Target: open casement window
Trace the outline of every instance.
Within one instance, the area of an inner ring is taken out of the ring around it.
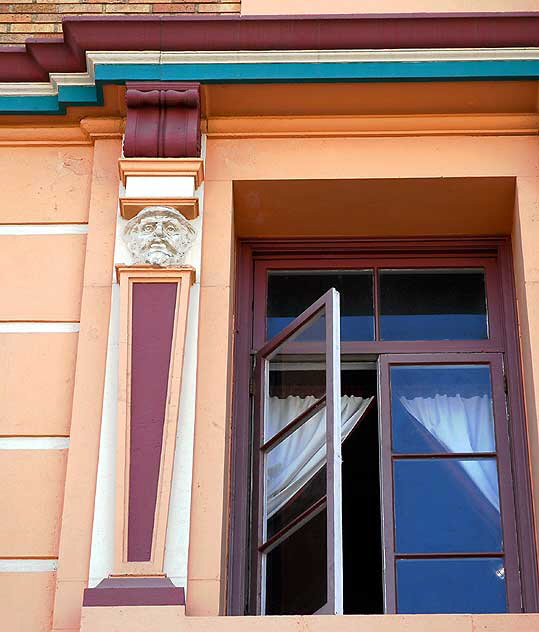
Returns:
[[[262,614],[342,614],[341,442],[339,296],[335,289],[330,289],[282,331],[259,350],[256,359],[257,388],[255,402],[256,412],[254,465],[258,480],[254,501],[255,520],[258,525],[258,541],[254,551],[253,593],[257,595],[258,612]],[[323,378],[316,397],[302,398],[292,396],[285,399],[272,397],[270,384],[276,380],[283,386],[297,365],[303,365],[313,358]]]

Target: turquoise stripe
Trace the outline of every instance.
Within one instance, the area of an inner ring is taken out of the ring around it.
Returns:
[[[20,113],[24,112],[40,114],[62,114],[66,111],[59,105],[57,97],[53,96],[0,96],[0,113]]]
[[[71,85],[66,86],[59,86],[58,97],[58,102],[67,105],[102,105],[102,91],[100,85],[81,86]]]
[[[539,60],[508,61],[432,62],[372,62],[350,63],[282,63],[204,64],[150,65],[133,64],[117,65],[97,65],[95,69],[96,79],[104,81],[119,81],[145,79],[162,80],[194,80],[206,82],[230,82],[265,81],[270,82],[289,81],[332,81],[351,80],[362,81],[392,80],[399,81],[403,80],[490,79],[509,78],[530,79],[539,77]]]
[[[101,84],[112,83],[122,84],[130,80],[194,80],[208,83],[275,82],[396,81],[411,81],[533,79],[539,79],[539,60],[509,60],[503,61],[393,62],[329,63],[257,63],[148,65],[144,64],[127,64],[95,65],[96,86],[60,86],[58,97],[48,96],[0,96],[0,113],[28,112],[57,114],[65,112],[65,107],[72,105],[102,105]]]

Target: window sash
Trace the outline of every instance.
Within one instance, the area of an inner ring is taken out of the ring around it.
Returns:
[[[261,348],[256,355],[255,374],[255,390],[254,457],[253,470],[258,480],[253,489],[253,525],[257,525],[257,544],[253,549],[252,567],[256,570],[251,579],[251,599],[255,598],[257,614],[265,614],[265,557],[270,549],[265,541],[264,525],[266,521],[264,502],[265,492],[264,452],[271,450],[275,442],[264,440],[267,384],[269,377],[269,362],[278,352],[281,347],[295,336],[321,313],[325,315],[325,340],[326,388],[325,399],[326,421],[326,503],[318,503],[314,511],[307,510],[307,515],[283,535],[280,541],[284,540],[326,506],[327,526],[327,603],[315,614],[343,614],[342,514],[340,416],[340,313],[338,292],[332,288],[316,301],[281,332]],[[301,419],[291,421],[288,426],[300,425]]]
[[[492,554],[504,560],[508,612],[520,612],[522,608],[516,533],[515,508],[511,468],[508,421],[505,397],[503,355],[496,353],[442,353],[438,354],[382,354],[379,359],[380,416],[380,439],[381,473],[384,573],[384,600],[386,613],[397,613],[396,559],[453,559],[484,557],[484,553],[397,554],[395,550],[396,533],[395,528],[395,497],[393,473],[393,461],[411,458],[458,458],[460,454],[446,454],[394,455],[392,451],[391,389],[390,374],[391,367],[399,366],[468,365],[473,364],[489,366],[492,386],[495,440],[497,461],[501,519],[503,538],[503,551]],[[492,454],[479,452],[462,455],[465,459],[482,458]]]

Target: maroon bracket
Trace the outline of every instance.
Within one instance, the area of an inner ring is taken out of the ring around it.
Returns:
[[[193,157],[200,157],[201,147],[201,139],[200,118],[201,114],[200,95],[200,84],[196,82],[128,82],[126,95],[127,111],[127,118],[124,143],[124,157],[180,158]]]

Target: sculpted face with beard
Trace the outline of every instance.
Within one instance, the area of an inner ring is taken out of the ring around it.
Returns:
[[[134,263],[145,263],[165,267],[173,266],[182,264],[186,253],[196,237],[196,233],[190,224],[178,211],[170,207],[157,206],[145,208],[127,224],[124,235],[129,249],[134,258]]]

